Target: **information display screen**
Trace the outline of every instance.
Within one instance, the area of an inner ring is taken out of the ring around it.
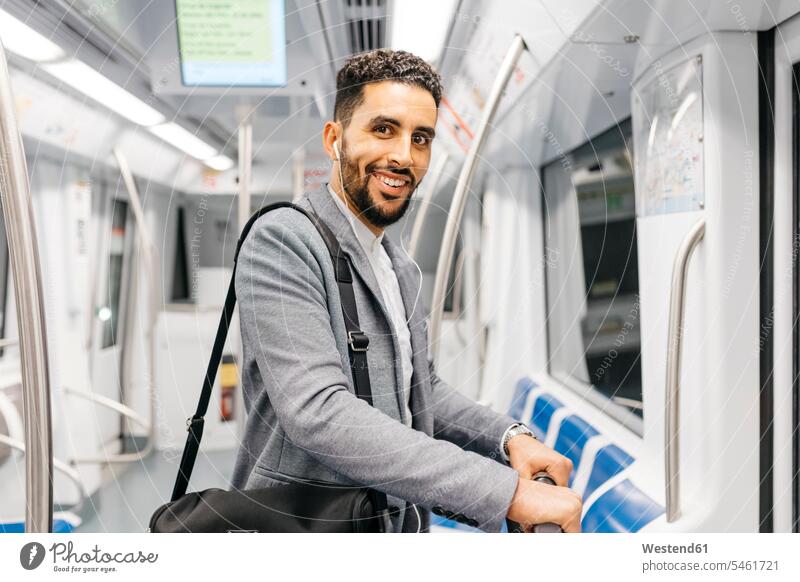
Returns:
[[[286,86],[287,80],[285,17],[285,0],[175,0],[182,81],[184,86],[207,87],[271,87]]]

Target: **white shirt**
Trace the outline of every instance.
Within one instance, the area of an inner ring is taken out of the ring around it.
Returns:
[[[402,366],[402,385],[406,424],[411,426],[410,395],[411,379],[413,371],[411,340],[407,317],[398,281],[391,261],[382,244],[384,233],[376,236],[369,229],[347,206],[341,198],[328,185],[328,190],[340,210],[350,223],[356,237],[364,250],[379,286],[384,303],[389,312],[392,325],[400,347],[400,358]]]

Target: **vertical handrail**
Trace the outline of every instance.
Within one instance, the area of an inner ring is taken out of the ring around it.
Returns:
[[[159,294],[157,276],[160,266],[156,249],[146,225],[143,208],[136,183],[126,158],[120,148],[116,147],[112,151],[117,161],[118,167],[126,189],[136,225],[136,233],[139,243],[139,251],[143,258],[135,265],[132,290],[135,308],[138,291],[139,274],[143,271],[149,271],[147,307],[148,313],[144,331],[144,342],[147,347],[148,371],[148,399],[150,422],[144,425],[147,429],[147,441],[142,449],[134,453],[124,453],[99,457],[83,457],[71,459],[75,463],[124,463],[137,462],[147,457],[155,447],[156,429],[155,366],[155,329],[158,314]],[[143,425],[142,419],[131,408],[96,394],[82,392],[72,389],[65,389],[65,393],[84,398],[116,411],[137,424]],[[129,373],[130,367],[123,365],[122,374],[124,385],[130,385]],[[125,325],[126,335],[130,333],[130,326]],[[123,349],[127,351],[129,342],[125,341]],[[128,311],[135,313],[135,309]]]
[[[52,531],[53,497],[53,457],[50,385],[43,289],[38,247],[24,150],[16,119],[15,108],[4,47],[0,43],[0,191],[2,195],[5,225],[14,285],[20,346],[26,458],[26,499],[25,530],[29,533],[43,533]]]
[[[240,233],[248,222],[252,212],[251,196],[253,153],[253,132],[252,119],[255,111],[252,109],[244,113],[240,110],[241,119],[239,127],[238,152],[239,185],[238,196],[238,215],[239,221],[237,227]],[[241,341],[236,344],[237,381],[241,387],[242,369],[244,361],[243,343]],[[240,434],[243,429],[245,418],[243,414],[235,414],[236,420],[236,427]],[[237,407],[242,406],[241,391],[237,391],[234,397],[239,404],[233,405]],[[236,317],[238,322],[238,308]]]
[[[407,254],[415,261],[417,261],[417,250],[418,246],[431,202],[434,197],[448,160],[449,156],[448,152],[442,152],[430,173],[426,186],[419,201],[419,207],[416,214],[409,242]]]
[[[238,138],[238,169],[239,173],[238,196],[238,229],[241,230],[247,222],[251,214],[251,197],[250,193],[252,174],[252,125],[248,118],[240,124]]]
[[[435,362],[437,353],[448,278],[458,233],[470,186],[477,164],[477,160],[502,97],[503,93],[521,55],[527,46],[520,35],[515,35],[501,65],[485,106],[482,117],[460,173],[453,197],[440,249],[431,305],[429,346],[431,354]]]
[[[673,266],[670,303],[666,368],[665,423],[665,490],[667,523],[671,523],[680,517],[679,456],[679,407],[681,360],[681,354],[683,335],[683,319],[685,306],[686,282],[690,257],[705,234],[705,219],[700,219],[690,230],[683,240],[677,252]]]

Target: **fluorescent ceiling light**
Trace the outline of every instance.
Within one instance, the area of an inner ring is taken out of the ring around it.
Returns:
[[[456,0],[404,0],[392,3],[391,22],[392,26],[391,30],[392,48],[398,50],[404,50],[412,53],[429,62],[435,62],[441,55],[448,29],[453,16]]]
[[[0,9],[0,39],[7,50],[32,61],[41,62],[59,59],[65,56],[64,51],[54,43],[28,26]]]
[[[234,161],[230,158],[224,155],[217,155],[210,158],[203,160],[203,163],[210,168],[219,171],[226,171],[234,166]]]
[[[200,160],[207,160],[217,155],[216,149],[206,143],[193,134],[182,127],[174,123],[164,123],[166,124],[157,125],[147,128],[155,135],[191,156]]]
[[[67,61],[42,65],[43,69],[63,82],[93,99],[122,116],[139,125],[148,126],[161,123],[166,119],[162,114],[81,61],[71,59]]]

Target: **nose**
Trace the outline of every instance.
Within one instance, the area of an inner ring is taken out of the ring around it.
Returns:
[[[392,165],[403,168],[410,168],[412,165],[412,147],[411,136],[404,136],[399,139],[395,140],[395,142],[388,156],[388,160]]]

